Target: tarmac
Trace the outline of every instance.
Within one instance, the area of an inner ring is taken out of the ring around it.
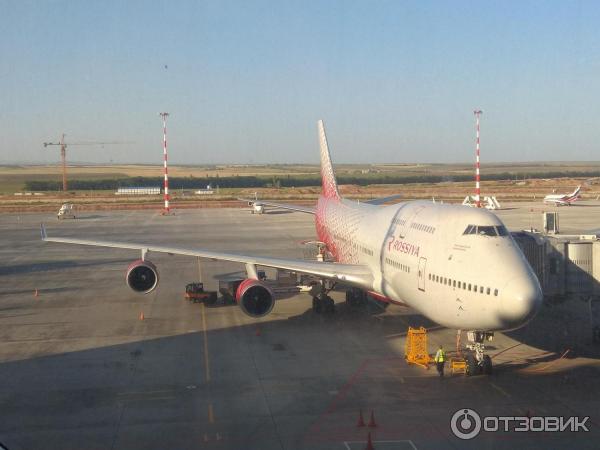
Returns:
[[[237,306],[192,304],[183,298],[184,285],[201,277],[209,289],[215,289],[219,279],[241,274],[243,265],[150,253],[161,275],[158,290],[145,296],[130,292],[123,279],[128,264],[139,257],[135,251],[41,243],[38,226],[44,222],[50,235],[141,242],[153,242],[251,254],[302,258],[305,250],[298,242],[316,236],[311,216],[282,210],[254,216],[246,209],[181,210],[166,218],[155,211],[107,211],[86,213],[76,220],[57,221],[52,213],[0,215],[0,441],[10,450],[41,449],[365,449],[369,432],[375,449],[434,449],[597,448],[600,441],[599,352],[586,334],[571,332],[589,325],[579,316],[570,315],[572,305],[548,306],[523,330],[497,334],[490,348],[495,370],[491,376],[448,375],[440,380],[435,371],[407,364],[403,357],[407,325],[428,327],[430,353],[440,344],[453,350],[457,331],[441,328],[407,308],[390,306],[386,309],[373,305],[361,310],[348,309],[341,293],[335,293],[336,313],[331,316],[315,315],[308,294],[278,301],[271,315],[258,320],[245,316]],[[482,416],[587,416],[587,432],[525,432],[483,431],[472,440],[459,440],[449,427],[453,414],[468,407]],[[541,226],[541,210],[558,210],[563,232],[578,233],[599,227],[600,203],[583,202],[578,206],[555,208],[535,203],[508,205],[497,213],[512,231]],[[362,415],[365,426],[357,426]]]

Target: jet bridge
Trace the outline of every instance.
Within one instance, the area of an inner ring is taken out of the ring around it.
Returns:
[[[546,302],[557,304],[571,300],[575,300],[587,303],[587,309],[589,313],[589,322],[594,342],[600,342],[600,239],[595,235],[568,235],[546,234],[528,231],[510,233],[519,245],[528,261],[539,279]]]

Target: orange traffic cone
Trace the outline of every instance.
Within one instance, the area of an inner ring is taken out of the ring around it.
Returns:
[[[375,421],[373,409],[371,412],[370,420],[368,426],[368,427],[373,428],[377,427],[377,425]]]
[[[39,296],[38,289],[35,289],[34,293],[34,297],[38,297]]]
[[[139,316],[139,320],[142,321],[145,319],[143,311],[142,311]]]
[[[359,418],[356,426],[359,427],[364,427],[365,425],[364,419],[363,418],[362,409],[360,409],[359,412]]]
[[[371,434],[369,431],[368,435],[367,446],[366,445],[365,450],[374,450],[374,447],[372,441]]]

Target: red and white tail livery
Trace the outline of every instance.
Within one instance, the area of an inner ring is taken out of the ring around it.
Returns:
[[[553,204],[557,206],[569,206],[580,198],[581,185],[579,185],[572,193],[568,194],[549,194],[544,198],[543,202],[549,204]]]

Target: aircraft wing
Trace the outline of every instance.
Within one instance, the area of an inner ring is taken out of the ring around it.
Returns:
[[[212,251],[200,249],[172,247],[149,244],[88,240],[71,238],[53,237],[48,237],[42,224],[41,231],[42,241],[93,246],[107,247],[136,250],[144,252],[155,252],[191,256],[216,260],[222,260],[282,269],[308,274],[364,287],[372,288],[373,282],[373,275],[369,267],[363,265],[343,264],[339,263],[310,261],[295,259],[288,259],[272,257],[263,257]]]
[[[361,202],[363,203],[375,205],[381,205],[388,202],[401,198],[401,194],[396,194],[394,195],[373,199],[371,200]]]
[[[303,206],[273,202],[261,200],[252,199],[248,199],[238,198],[238,200],[246,202],[251,205],[256,203],[256,204],[273,207],[311,214],[316,214],[316,211],[314,207]]]

